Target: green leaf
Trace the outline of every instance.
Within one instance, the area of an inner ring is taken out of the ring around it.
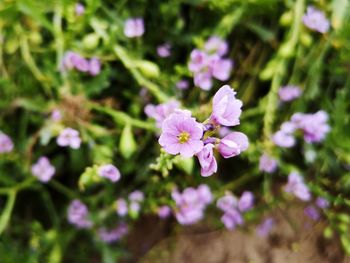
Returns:
[[[136,151],[137,149],[137,145],[133,135],[132,128],[133,127],[129,124],[127,124],[124,128],[122,132],[120,140],[119,149],[121,154],[125,159],[129,159]]]

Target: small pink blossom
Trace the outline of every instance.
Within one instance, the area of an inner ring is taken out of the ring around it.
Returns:
[[[108,244],[110,244],[119,240],[128,233],[128,228],[126,223],[122,223],[113,229],[100,228],[98,231],[98,235],[100,239],[104,242]]]
[[[128,38],[132,38],[139,37],[143,35],[145,31],[143,19],[141,18],[130,18],[126,20],[124,26],[124,33]]]
[[[158,56],[162,57],[163,58],[169,57],[171,54],[171,45],[168,43],[164,43],[166,44],[159,45],[157,48],[157,52]]]
[[[145,110],[144,108],[145,113],[147,116],[156,120],[158,129],[159,128],[163,127],[162,126],[163,121],[172,113],[177,109],[179,109],[180,105],[181,104],[177,101],[172,100],[166,103],[156,105],[150,104],[146,105]]]
[[[308,6],[306,14],[303,17],[303,22],[305,26],[312,30],[317,31],[320,33],[324,33],[328,32],[330,27],[330,23],[323,12],[319,10],[312,6]]]
[[[51,179],[54,175],[56,170],[54,166],[52,166],[48,158],[44,156],[42,157],[40,157],[38,161],[34,164],[32,165],[31,170],[32,174],[36,177],[38,178],[38,180],[44,183],[45,183],[51,180]]]
[[[81,144],[81,140],[79,136],[79,131],[76,130],[71,128],[64,128],[66,129],[62,130],[59,136],[58,138],[57,136],[57,144],[62,147],[66,147],[68,146],[74,149],[78,149],[79,148]]]
[[[210,53],[214,53],[219,55],[220,56],[224,56],[228,51],[228,43],[220,38],[216,36],[211,36],[206,42],[204,48],[206,52]]]
[[[78,199],[74,199],[70,204],[68,208],[68,221],[69,223],[74,225],[78,228],[91,228],[93,224],[92,223],[89,219],[88,216],[89,216],[89,212],[87,206],[79,200]]]
[[[218,150],[223,157],[226,158],[230,158],[239,155],[239,154],[247,149],[249,145],[248,139],[246,135],[240,132],[233,132],[223,137],[225,138],[221,139],[218,147]]]
[[[108,179],[113,182],[116,182],[120,180],[121,176],[120,172],[118,169],[118,168],[111,164],[107,164],[99,167],[98,172],[100,176]]]
[[[119,216],[123,217],[127,215],[128,211],[128,205],[126,201],[124,201],[126,200],[121,198],[116,201],[116,211]]]
[[[278,163],[277,163],[276,159],[275,159],[271,157],[265,153],[260,157],[259,166],[259,170],[268,173],[273,173],[277,168]]]
[[[3,134],[0,130],[0,153],[7,153],[12,151],[14,147],[13,143],[10,137],[4,133]]]
[[[288,178],[288,182],[284,189],[285,191],[286,192],[294,194],[296,197],[303,201],[309,201],[311,198],[311,194],[307,186],[304,182],[303,178],[297,173],[295,172],[293,172],[289,174]]]
[[[300,88],[296,86],[290,85],[286,86],[284,86],[279,89],[278,93],[280,100],[284,102],[288,102],[293,100],[301,96],[302,92]]]
[[[55,122],[57,122],[61,120],[62,119],[62,115],[60,111],[56,109],[52,111],[51,114],[51,119]]]
[[[204,146],[204,147],[197,155],[199,162],[201,166],[201,174],[203,177],[207,177],[210,176],[217,171],[217,163],[213,153],[214,144],[208,144]]]
[[[189,83],[188,81],[183,79],[184,80],[179,80],[176,84],[176,88],[181,89],[179,90],[184,90],[189,88]]]
[[[88,70],[90,75],[94,76],[98,75],[101,71],[101,63],[99,59],[95,58],[91,58],[89,62],[89,70]]]
[[[75,6],[75,12],[77,16],[80,16],[84,14],[85,10],[85,6],[83,4],[79,3],[78,2]]]
[[[253,209],[252,208],[254,204],[254,196],[252,192],[248,191],[244,191],[241,196],[238,202],[238,208],[240,212],[245,212],[251,209]]]
[[[159,218],[163,219],[168,218],[171,214],[171,208],[168,206],[166,205],[164,205],[158,208],[158,213],[157,211]]]

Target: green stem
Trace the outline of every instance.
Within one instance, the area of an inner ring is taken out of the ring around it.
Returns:
[[[54,179],[52,180],[50,180],[49,184],[54,188],[66,196],[71,199],[75,198],[78,195],[75,192],[70,189]]]
[[[16,191],[12,191],[8,193],[8,199],[6,203],[6,205],[1,215],[0,220],[0,236],[6,228],[10,220],[11,216],[14,206],[17,194],[17,192]]]

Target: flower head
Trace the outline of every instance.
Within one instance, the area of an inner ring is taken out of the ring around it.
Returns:
[[[132,38],[139,37],[143,35],[145,31],[143,19],[141,18],[130,18],[126,20],[124,26],[124,33],[128,38]]]
[[[228,51],[228,43],[220,38],[216,36],[211,36],[206,42],[204,48],[206,52],[210,53],[214,53],[220,56],[224,56]]]
[[[89,62],[89,69],[88,71],[90,75],[94,76],[98,75],[101,71],[101,63],[99,59],[95,58],[91,58]]]
[[[168,43],[166,43],[157,47],[157,52],[158,56],[163,57],[161,58],[169,57],[171,54],[171,45]]]
[[[165,205],[164,205],[158,208],[158,214],[159,218],[163,219],[168,218],[171,214],[171,208],[169,206]]]
[[[14,146],[12,141],[10,137],[9,136],[5,134],[0,131],[0,153],[7,153],[12,151]]]
[[[277,164],[278,166],[276,159],[275,159],[271,157],[265,153],[260,157],[259,166],[259,170],[268,173],[273,173],[277,168]]]
[[[288,85],[289,86],[284,86],[279,89],[278,93],[280,100],[286,102],[291,101],[301,96],[302,92],[300,88],[296,86]]]
[[[128,233],[128,229],[127,224],[123,223],[122,223],[115,228],[109,230],[105,228],[100,228],[98,231],[98,235],[100,239],[104,242],[109,244],[115,242],[119,240]]]
[[[75,6],[75,12],[77,16],[80,16],[84,14],[85,10],[85,6],[81,3],[77,3]]]
[[[57,136],[57,144],[62,147],[66,147],[69,146],[74,149],[78,149],[80,147],[81,141],[81,140],[79,136],[79,131],[76,130],[71,128],[64,128],[66,129],[62,130],[59,136],[58,138]]]
[[[114,165],[110,164],[106,164],[99,167],[98,172],[100,176],[108,179],[113,182],[118,182],[121,176],[121,175],[119,171]]]
[[[207,177],[211,175],[217,171],[217,163],[213,153],[214,144],[206,144],[203,148],[197,155],[199,162],[201,166],[201,174],[203,177]]]
[[[181,104],[177,101],[173,100],[166,103],[161,104],[157,105],[150,104],[146,105],[145,110],[144,108],[145,114],[149,117],[154,118],[156,121],[158,129],[159,128],[163,127],[162,126],[163,121],[172,113],[177,109],[179,109],[180,105]]]
[[[144,193],[138,190],[136,190],[132,192],[129,195],[129,199],[130,201],[139,202],[143,202],[144,200]]]
[[[70,204],[68,208],[68,222],[74,225],[79,228],[90,228],[92,227],[92,223],[88,218],[89,211],[88,210],[87,206],[77,199],[74,199]]]
[[[221,139],[218,147],[218,150],[223,157],[226,158],[230,158],[239,155],[239,154],[247,149],[249,145],[248,139],[246,135],[240,132],[233,132],[223,137],[225,138]]]
[[[270,218],[266,218],[257,228],[256,231],[259,236],[264,237],[268,235],[274,226],[275,224],[275,220],[273,218],[269,217]]]
[[[318,197],[316,200],[316,206],[322,209],[325,209],[329,207],[329,201],[326,199],[322,197]]]
[[[304,214],[314,221],[316,221],[320,218],[320,214],[318,210],[312,205],[307,206],[304,210]]]
[[[51,120],[53,120],[55,122],[60,121],[62,118],[62,113],[58,110],[56,109],[52,111],[51,114]]]
[[[254,203],[254,196],[252,192],[248,191],[244,191],[241,196],[238,202],[238,207],[239,211],[244,212],[248,211],[249,210],[253,207]]]
[[[296,197],[303,201],[309,201],[311,198],[311,194],[308,188],[304,182],[303,178],[297,173],[295,172],[293,172],[289,174],[288,178],[288,182],[284,189],[285,191],[286,192],[294,194]]]
[[[183,90],[188,89],[189,85],[189,82],[187,80],[183,79],[181,80],[179,80],[176,84],[176,88],[181,89],[179,90]]]
[[[51,165],[51,164],[48,158],[43,156],[44,157],[40,157],[36,163],[32,165],[31,170],[32,174],[36,177],[37,177],[39,181],[46,183],[47,182],[52,178],[55,173],[55,167]]]
[[[320,10],[319,10],[312,6],[308,6],[306,14],[303,17],[303,22],[305,26],[312,30],[317,31],[321,33],[325,33],[329,31],[330,25],[330,24],[324,13]]]
[[[212,60],[211,65],[212,73],[213,77],[219,80],[224,81],[228,80],[233,67],[233,62],[229,59],[225,59],[217,58]]]
[[[126,200],[121,198],[116,201],[116,211],[119,216],[124,217],[126,214],[127,216],[128,210],[128,205],[126,201],[124,201]]]

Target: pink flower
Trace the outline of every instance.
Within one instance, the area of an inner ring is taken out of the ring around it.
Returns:
[[[120,180],[121,175],[119,171],[114,165],[110,164],[106,164],[99,167],[98,172],[100,176],[108,179],[113,182],[116,182]]]
[[[95,76],[99,74],[101,70],[101,64],[99,59],[95,58],[91,58],[89,62],[89,70],[88,70],[90,75]]]
[[[223,137],[225,138],[221,139],[218,147],[218,150],[220,153],[224,158],[228,158],[236,156],[247,149],[249,145],[248,139],[246,135],[240,132],[233,132]]]
[[[249,210],[253,207],[254,203],[254,196],[252,192],[248,191],[244,191],[241,196],[238,202],[238,208],[240,212],[245,212]]]
[[[316,200],[316,206],[322,209],[328,208],[329,207],[329,203],[328,200],[324,199],[326,198],[318,197]]]
[[[36,163],[32,165],[31,170],[32,174],[36,177],[38,178],[38,180],[44,183],[45,183],[51,180],[51,179],[55,173],[55,169],[56,170],[54,166],[52,166],[48,158],[43,156],[44,157],[40,157],[39,159]]]
[[[302,92],[300,88],[296,86],[289,85],[287,86],[281,87],[278,92],[278,93],[280,100],[286,102],[291,101],[301,96]]]
[[[268,173],[273,173],[277,168],[277,161],[275,159],[264,153],[260,158],[259,165],[259,170]]]
[[[116,201],[116,211],[119,216],[124,217],[126,214],[127,216],[128,210],[128,206],[126,201],[124,201],[126,200],[121,198]]]
[[[132,38],[139,37],[143,35],[145,31],[144,27],[144,23],[142,18],[130,18],[126,20],[124,26],[124,33],[128,38]]]
[[[164,44],[157,47],[157,52],[158,56],[163,57],[161,58],[169,57],[171,54],[171,45],[167,43]]]
[[[207,66],[208,62],[208,55],[205,53],[197,49],[195,49],[191,52],[190,57],[190,61],[188,65],[190,71],[195,73],[201,71],[203,68]]]
[[[207,177],[210,176],[217,171],[217,163],[215,158],[213,154],[213,150],[214,146],[213,144],[206,144],[204,147],[197,155],[199,161],[201,166],[201,174],[203,177]]]
[[[275,220],[273,218],[269,217],[270,218],[266,218],[257,228],[256,231],[259,236],[264,237],[268,235],[271,231],[275,224]]]
[[[162,219],[168,218],[171,214],[171,208],[169,207],[170,206],[164,205],[158,208],[158,216]]]
[[[305,184],[303,179],[298,173],[294,172],[293,172],[289,174],[288,178],[288,182],[284,189],[285,191],[286,192],[294,194],[295,196],[301,200],[305,201],[309,201],[311,198],[311,193],[310,193],[308,188]]]
[[[303,17],[303,21],[304,25],[308,27],[308,28],[321,33],[325,33],[329,31],[330,25],[329,21],[328,20],[323,12],[317,9],[312,6],[308,6],[306,14]]]
[[[138,190],[134,190],[136,191],[131,192],[128,197],[129,197],[130,202],[131,201],[138,202],[143,202],[145,197],[144,198],[144,193]]]
[[[213,59],[211,67],[212,69],[212,76],[219,80],[224,81],[228,80],[230,76],[231,70],[232,72],[233,65],[232,61],[228,59],[223,59],[219,58],[214,60]]]
[[[52,111],[51,114],[51,119],[55,122],[57,122],[61,120],[62,119],[62,115],[60,111],[56,109]]]
[[[188,89],[189,85],[189,82],[188,81],[183,79],[183,80],[178,81],[176,84],[176,88],[180,89],[181,90]]]
[[[235,209],[232,209],[225,211],[224,215],[221,218],[221,220],[225,226],[228,230],[233,230],[238,225],[242,225],[244,221],[243,222],[243,218],[239,211],[238,211]]]
[[[226,211],[232,208],[236,208],[238,204],[238,201],[236,197],[231,194],[225,194],[225,195],[218,199],[217,202],[217,207],[223,211]]]
[[[314,221],[316,221],[320,219],[320,212],[312,205],[307,206],[304,210],[304,214]]]
[[[75,12],[77,16],[80,16],[84,14],[85,10],[85,8],[83,4],[79,3],[78,2],[75,6]]]
[[[172,113],[177,109],[179,109],[180,105],[181,104],[177,101],[169,101],[169,102],[157,105],[150,104],[146,105],[145,110],[144,108],[145,113],[147,116],[155,119],[157,123],[157,127],[161,129],[163,121]]]
[[[221,125],[228,126],[234,126],[240,124],[239,119],[241,112],[242,102],[234,97],[236,93],[233,91],[230,86],[225,85],[219,89],[214,96],[213,101],[213,112],[211,117],[212,121]]]
[[[206,42],[204,48],[206,52],[211,53],[215,53],[220,56],[224,56],[228,51],[228,46],[227,42],[216,36],[211,36]]]
[[[57,144],[62,147],[66,147],[69,146],[74,149],[78,149],[80,147],[81,141],[80,137],[79,136],[79,131],[76,130],[71,128],[65,128],[60,134],[58,138],[57,139]]]
[[[286,133],[282,131],[277,131],[272,137],[272,141],[278,146],[282,147],[289,148],[295,145],[295,139],[293,135]]]
[[[184,157],[191,157],[202,150],[204,146],[202,139],[203,133],[203,129],[201,125],[191,116],[189,112],[183,111],[178,110],[170,115],[167,119],[164,120],[162,127],[162,131],[161,135],[159,139],[159,143],[164,149],[167,153],[175,155],[179,153]]]
[[[14,147],[13,143],[11,139],[8,135],[5,134],[0,131],[0,153],[7,153],[12,151]]]
[[[210,90],[212,87],[212,77],[210,73],[205,71],[203,72],[199,72],[195,73],[194,78],[194,82],[195,86],[197,86],[204,90]]]
[[[90,228],[92,227],[92,223],[88,218],[89,212],[87,206],[79,200],[78,199],[74,199],[70,204],[68,208],[68,222],[74,225],[78,228]]]
[[[100,239],[104,242],[108,244],[110,244],[119,240],[128,233],[128,228],[126,223],[121,223],[121,224],[116,227],[116,228],[108,230],[109,229],[104,228],[100,228],[98,231],[98,235]]]

